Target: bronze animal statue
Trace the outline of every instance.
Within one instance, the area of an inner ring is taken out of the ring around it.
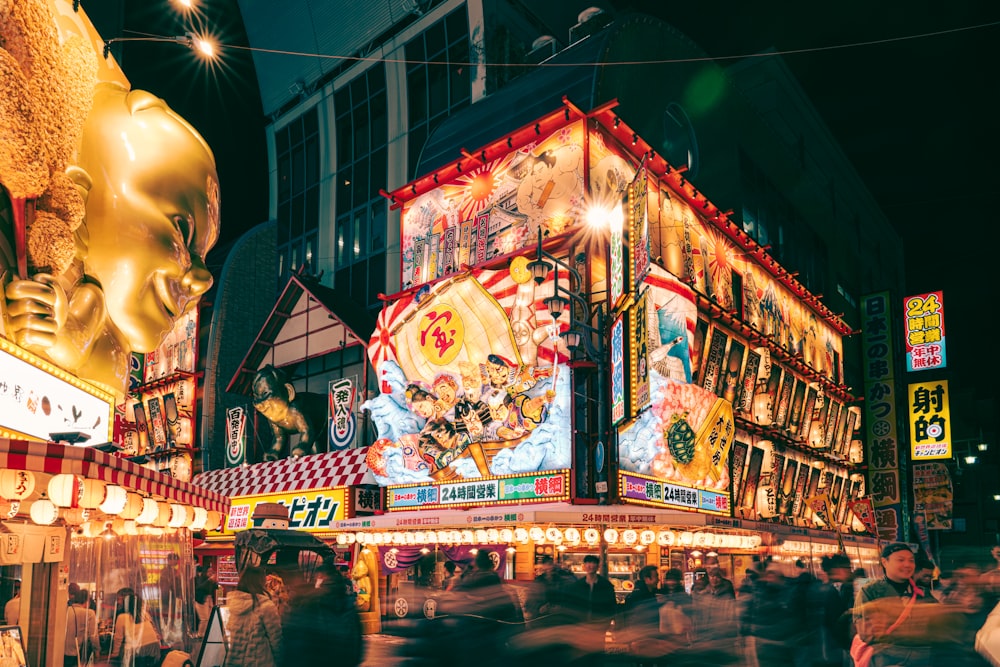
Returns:
[[[288,455],[287,451],[289,436],[298,435],[299,440],[290,453],[294,456],[319,453],[327,451],[327,433],[328,411],[326,395],[307,392],[297,392],[281,370],[268,365],[258,370],[253,382],[253,402],[255,407],[270,423],[274,440],[272,448],[264,454],[264,460],[276,460]]]

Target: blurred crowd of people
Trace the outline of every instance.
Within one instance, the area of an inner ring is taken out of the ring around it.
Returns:
[[[409,654],[423,664],[466,664],[473,655],[477,664],[568,665],[635,664],[642,665],[738,665],[744,667],[967,667],[991,664],[975,651],[975,636],[1000,598],[1000,569],[972,558],[942,573],[926,555],[902,543],[891,543],[882,548],[878,575],[869,577],[842,553],[824,557],[816,574],[805,563],[756,558],[738,587],[715,565],[696,571],[686,587],[682,570],[646,566],[638,571],[633,589],[620,605],[611,582],[601,574],[597,555],[585,556],[580,577],[544,555],[539,561],[535,579],[526,586],[504,583],[495,571],[497,559],[486,549],[476,553],[475,562],[460,574],[450,570],[435,618],[421,623],[414,631]]]

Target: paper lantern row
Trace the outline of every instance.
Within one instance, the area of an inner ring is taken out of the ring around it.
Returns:
[[[31,503],[29,514],[34,522],[41,525],[50,525],[61,516],[70,525],[81,525],[89,520],[89,512],[93,510],[138,524],[160,528],[188,528],[192,530],[218,530],[222,525],[222,513],[177,503],[159,502],[119,486],[70,474],[56,474],[49,480],[46,496]],[[35,475],[30,471],[3,469],[0,474],[0,519],[16,517],[22,503],[36,490]]]

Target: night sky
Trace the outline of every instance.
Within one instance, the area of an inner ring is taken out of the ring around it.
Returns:
[[[845,0],[835,3],[770,2],[758,3],[723,3],[616,0],[591,3],[615,11],[637,9],[669,21],[715,57],[747,55],[774,48],[782,55],[903,241],[906,253],[908,294],[944,289],[949,370],[955,388],[974,387],[978,397],[996,397],[995,381],[999,369],[989,325],[995,321],[992,270],[998,239],[998,214],[993,198],[1000,175],[1000,147],[996,103],[1000,64],[994,46],[1000,39],[1000,4],[973,0],[930,2],[926,0]],[[200,130],[217,153],[223,193],[223,243],[267,218],[267,177],[262,115],[250,56],[246,51],[227,50],[224,66],[209,70],[178,45],[133,43],[124,45],[123,66],[133,85],[159,94]],[[130,35],[129,29],[161,34],[183,33],[183,25],[164,8],[167,3],[145,0],[83,1],[103,36]],[[201,21],[228,44],[246,44],[236,0],[211,0],[203,5]],[[568,3],[540,3],[536,10],[571,25],[577,10]],[[213,268],[217,271],[224,257],[216,257]]]

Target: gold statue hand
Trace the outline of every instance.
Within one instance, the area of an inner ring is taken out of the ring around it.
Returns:
[[[47,349],[56,345],[58,333],[66,323],[68,308],[66,293],[53,276],[46,274],[36,274],[32,279],[12,281],[5,289],[9,319],[8,325],[15,341],[26,348]]]

